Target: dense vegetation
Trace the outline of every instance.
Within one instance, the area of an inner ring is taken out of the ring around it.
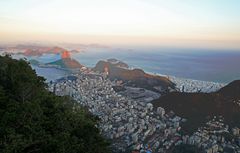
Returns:
[[[197,146],[185,144],[181,144],[181,145],[176,146],[172,152],[173,153],[202,153],[202,151],[201,150],[197,148]]]
[[[15,60],[8,56],[0,57],[0,152],[3,153],[80,153],[104,153],[109,152],[107,148],[108,144],[101,136],[97,127],[98,119],[83,108],[76,102],[67,97],[58,97],[46,90],[46,86],[42,77],[37,76],[34,70],[32,70],[28,63],[24,60]]]

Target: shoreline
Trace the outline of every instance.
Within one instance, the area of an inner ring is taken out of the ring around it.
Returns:
[[[176,84],[176,89],[181,92],[206,92],[204,93],[214,92],[228,84],[225,83],[221,83],[209,81],[205,81],[192,79],[186,78],[177,77],[169,75],[166,75],[158,73],[154,73],[148,72],[146,71],[145,73],[156,76],[161,76],[166,77],[172,82]],[[62,71],[66,73],[67,72],[71,72],[70,70],[62,68],[54,67],[50,66],[46,66],[32,65],[34,66],[43,69],[54,69]],[[57,79],[48,78],[47,80],[48,82],[52,81],[56,81]],[[71,73],[67,74],[63,75],[65,76],[59,76],[58,79],[64,77],[66,77],[66,75],[70,75]],[[43,75],[43,77],[46,77],[44,74]],[[36,72],[38,71],[35,68]]]

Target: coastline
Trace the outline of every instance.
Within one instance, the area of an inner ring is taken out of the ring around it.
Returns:
[[[153,75],[167,77],[169,80],[176,84],[176,88],[181,92],[189,92],[189,93],[196,92],[203,92],[207,93],[214,92],[218,90],[227,85],[227,83],[223,83],[210,81],[198,80],[189,78],[175,77],[177,76],[167,75],[158,73],[146,72],[148,71],[144,72]],[[183,90],[184,87],[184,91]]]
[[[157,76],[161,76],[169,78],[169,80],[176,84],[176,87],[178,91],[183,92],[190,92],[188,93],[195,92],[206,92],[204,93],[214,92],[218,90],[226,85],[225,83],[221,83],[215,82],[198,80],[186,78],[177,77],[163,74],[149,72],[145,71],[145,73],[146,73]],[[54,76],[54,78],[49,78],[49,75],[46,79],[49,81],[54,81],[57,79],[64,77],[66,77],[66,75],[70,75],[69,70],[67,69],[54,66],[49,66],[45,65],[45,66],[36,65],[33,67],[41,68],[42,69],[54,69],[58,71],[62,71],[64,72],[62,76]],[[44,74],[41,74],[41,76],[46,77]],[[39,69],[36,70],[36,68],[35,69],[37,73],[39,73],[38,71]],[[131,67],[130,69],[132,69]],[[48,75],[50,74],[46,74]]]

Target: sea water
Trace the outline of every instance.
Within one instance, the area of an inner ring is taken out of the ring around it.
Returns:
[[[140,68],[145,71],[158,74],[162,74],[191,79],[216,82],[227,83],[240,78],[240,51],[228,50],[217,50],[189,48],[129,48],[89,48],[81,52],[72,54],[72,58],[76,59],[78,61],[82,64],[88,67],[94,67],[99,60],[105,60],[111,58],[115,58],[127,63],[130,67],[135,68]],[[55,68],[42,68],[34,67],[39,75],[46,77],[48,81],[67,75],[68,74],[64,71],[58,69],[52,70]],[[39,57],[34,57],[34,59],[38,60],[44,63],[55,61],[55,60],[60,58],[59,55],[44,55]]]
[[[91,67],[95,66],[98,61],[102,59],[115,58],[121,60],[125,62],[131,67],[136,68],[140,68],[148,72],[169,75],[184,78],[207,81],[219,82],[224,83],[228,83],[232,81],[240,78],[240,51],[226,50],[218,50],[196,49],[181,49],[173,48],[175,49],[163,48],[155,48],[153,49],[114,49],[107,49],[91,50],[76,54],[74,56],[78,61],[84,65]]]

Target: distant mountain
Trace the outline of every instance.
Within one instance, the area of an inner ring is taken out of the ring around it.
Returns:
[[[71,69],[81,68],[84,66],[82,65],[77,61],[76,60],[71,58],[70,52],[66,51],[64,51],[61,55],[62,59],[52,62],[45,64],[48,65],[58,66],[62,68]]]
[[[145,73],[143,70],[139,69],[135,69],[131,70],[132,69],[127,69],[128,67],[128,65],[122,62],[115,62],[116,60],[111,59],[107,61],[99,61],[93,69],[94,71],[105,72],[108,74],[109,78],[113,80],[115,79],[124,81],[127,85],[145,88],[151,90],[160,92],[159,88],[160,90],[161,88],[161,92],[166,91],[170,88],[174,88],[175,85],[167,78],[162,76],[157,76]]]
[[[211,93],[191,93],[173,92],[161,97],[158,99],[152,102],[155,108],[159,107],[159,106],[164,108],[168,111],[173,110],[177,114],[187,119],[187,122],[183,126],[183,130],[190,133],[197,129],[199,126],[203,125],[206,121],[214,116],[223,116],[225,123],[231,126],[240,126],[240,80],[237,80],[224,87],[217,92]]]
[[[33,48],[35,47],[29,47],[31,48],[26,48],[26,49],[23,53],[23,55],[28,56],[40,56],[44,54],[60,54],[64,52],[64,51],[68,51],[66,49],[59,47],[37,47]]]
[[[46,64],[49,65],[54,65],[58,66],[62,68],[72,69],[81,68],[84,66],[82,65],[77,61],[73,59],[68,58],[66,59],[62,59],[49,63]]]
[[[61,56],[62,59],[66,59],[71,58],[70,52],[66,51],[63,51],[61,55]]]
[[[76,49],[74,49],[69,52],[74,53],[79,53],[84,51],[80,51]]]
[[[29,62],[30,64],[38,66],[38,65],[42,64],[42,63],[34,59],[33,59],[29,60]]]
[[[14,53],[23,54],[25,56],[42,56],[44,54],[61,54],[65,51],[69,51],[66,49],[61,47],[55,46],[49,46],[33,45],[15,45],[17,46],[9,47],[5,47],[4,49],[5,51]],[[80,51],[75,49],[70,51],[72,53],[79,53]]]
[[[110,58],[112,59],[107,59],[107,63],[108,62],[114,65],[115,66],[122,68],[124,68],[128,69],[129,68],[128,64],[125,63],[121,61],[114,58]]]

